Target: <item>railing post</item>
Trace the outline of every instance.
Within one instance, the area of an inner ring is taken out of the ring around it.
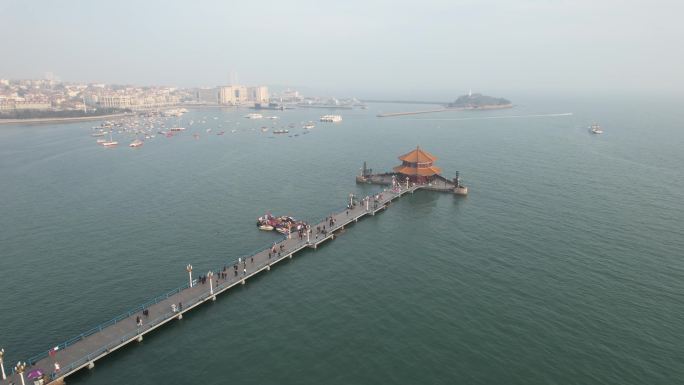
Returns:
[[[0,349],[0,367],[2,376],[2,380],[6,380],[6,375],[4,367],[4,360],[3,362],[4,354],[4,349]]]
[[[24,362],[18,362],[16,366],[16,372],[19,373],[21,380],[22,385],[26,385],[25,382],[24,376],[24,372],[26,369],[26,363]]]
[[[193,287],[192,280],[192,265],[190,264],[189,263],[186,267],[187,272],[188,270],[189,278],[189,287],[191,288]]]

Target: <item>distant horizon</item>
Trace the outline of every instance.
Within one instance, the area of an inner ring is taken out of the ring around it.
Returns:
[[[13,37],[2,44],[6,55],[0,65],[0,74],[13,78],[39,77],[49,70],[66,81],[101,82],[112,84],[162,84],[184,87],[227,84],[236,77],[239,84],[289,84],[323,93],[353,93],[370,97],[386,95],[437,94],[450,90],[478,89],[487,94],[505,96],[510,93],[619,94],[628,93],[681,94],[684,87],[684,51],[676,49],[684,32],[684,26],[679,20],[684,4],[672,1],[623,3],[616,0],[559,2],[485,0],[429,0],[417,4],[385,1],[316,3],[264,1],[257,4],[242,2],[228,4],[209,0],[201,0],[190,6],[183,1],[99,3],[79,0],[71,2],[5,0],[0,5],[0,34]]]
[[[511,90],[495,89],[482,89],[474,87],[457,88],[453,90],[434,88],[398,90],[367,90],[345,87],[272,84],[253,84],[241,82],[236,84],[251,86],[262,85],[269,87],[270,91],[280,92],[286,89],[297,90],[305,96],[316,97],[355,98],[369,100],[386,100],[450,102],[470,91],[496,97],[513,98],[519,97],[532,98],[545,98],[550,97],[556,99],[572,98],[592,96],[603,97],[617,97],[627,99],[634,99],[640,96],[645,97],[663,96],[669,98],[676,98],[684,96],[684,89],[676,90],[672,92],[664,92],[652,90],[639,90],[623,91],[613,90],[593,91],[588,94],[582,90],[574,90],[518,89]],[[175,84],[163,84],[123,82],[109,83],[102,81],[85,81],[61,79],[58,75],[56,81],[65,83],[84,84],[103,84],[117,86],[146,87],[164,87],[184,89],[205,88],[213,88],[229,85],[229,82],[213,85],[197,85],[183,86]],[[30,80],[47,80],[44,75],[24,78],[16,78],[0,75],[0,79],[7,79],[11,81]]]

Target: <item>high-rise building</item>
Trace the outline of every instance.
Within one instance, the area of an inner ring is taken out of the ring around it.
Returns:
[[[238,85],[233,85],[227,86],[220,87],[219,92],[219,103],[227,105],[239,105],[249,101],[247,87]]]
[[[219,88],[201,88],[196,91],[196,101],[202,103],[215,104],[219,103]]]
[[[257,103],[268,103],[269,99],[268,87],[264,86],[256,86],[254,87],[249,87],[248,92],[250,101]]]
[[[219,87],[218,96],[218,101],[220,104],[231,105],[238,105],[246,103],[268,103],[269,99],[268,87],[264,86],[260,86],[248,87],[240,85],[232,85],[226,86]]]

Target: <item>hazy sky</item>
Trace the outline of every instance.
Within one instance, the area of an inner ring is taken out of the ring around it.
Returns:
[[[202,1],[94,1],[60,1],[0,0],[0,78],[37,78],[49,70],[63,80],[189,86],[228,84],[231,70],[237,73],[239,81],[247,84],[292,85],[351,92],[363,96],[453,90],[455,96],[470,88],[494,94],[512,91],[524,91],[679,92],[684,86],[684,1],[614,1],[610,0],[538,1],[351,1]]]

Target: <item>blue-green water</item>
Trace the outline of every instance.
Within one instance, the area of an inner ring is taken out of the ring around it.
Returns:
[[[343,111],[342,124],[319,124],[310,134],[293,137],[269,135],[254,129],[272,122],[243,120],[244,110],[192,110],[183,119],[208,120],[177,137],[157,137],[138,150],[127,148],[128,139],[120,135],[120,148],[102,149],[89,134],[94,123],[0,127],[0,341],[10,363],[30,357],[185,281],[185,265],[191,262],[199,273],[275,240],[274,234],[256,231],[253,220],[267,210],[314,220],[345,204],[349,192],[374,191],[373,187],[355,185],[354,176],[365,159],[376,170],[388,170],[398,163],[396,157],[419,145],[436,155],[448,178],[458,169],[471,192],[467,199],[425,191],[402,199],[381,215],[362,221],[324,248],[304,253],[179,321],[96,363],[96,368],[70,377],[69,384],[239,383],[243,384],[675,384],[684,378],[684,159],[684,113],[675,102],[650,105],[641,100],[520,100],[512,111],[458,112],[377,119],[378,111],[421,109],[426,107],[372,104],[368,110]],[[327,110],[297,110],[274,113],[281,117],[279,125],[316,119]],[[592,137],[585,127],[596,119],[607,133]],[[483,117],[563,113],[574,115],[488,119]],[[219,123],[227,134],[215,136]]]

